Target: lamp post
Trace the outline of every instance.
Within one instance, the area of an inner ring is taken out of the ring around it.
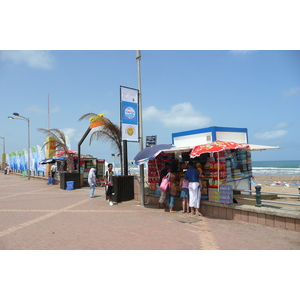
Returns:
[[[2,140],[3,138],[3,147],[2,162],[2,168],[4,169],[5,168],[6,160],[5,158],[5,161],[3,161],[3,157],[6,157],[4,156],[5,152],[5,137],[0,137]]]
[[[136,50],[136,58],[138,70],[138,82],[139,98],[138,96],[139,102],[139,136],[139,151],[143,150],[143,133],[142,114],[142,99],[141,80],[141,73],[140,64],[141,56],[141,52],[140,50]],[[141,205],[145,205],[145,199],[144,182],[145,178],[144,177],[144,165],[142,164],[138,167],[140,167],[140,189]]]
[[[112,154],[110,155],[114,157],[114,174],[115,172],[115,160],[116,156],[119,157],[120,155],[121,154],[115,155],[117,154]]]
[[[13,113],[14,116],[17,116],[15,117],[8,116],[10,117],[8,117],[9,119],[24,120],[28,122],[28,180],[30,180],[30,122],[29,118],[27,118],[23,116],[21,116],[17,113]]]

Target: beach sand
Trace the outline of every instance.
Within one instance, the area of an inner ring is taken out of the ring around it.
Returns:
[[[252,187],[259,185],[262,187],[261,191],[269,192],[286,193],[299,194],[299,190],[298,187],[300,188],[300,176],[254,176],[253,182],[254,180],[255,185],[252,185]],[[277,182],[280,181],[282,185],[278,185],[274,182]],[[284,186],[284,182],[290,185],[288,187]],[[293,183],[299,184],[298,186],[292,186]]]

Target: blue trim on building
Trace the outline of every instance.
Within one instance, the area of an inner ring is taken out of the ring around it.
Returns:
[[[242,132],[246,133],[246,140],[248,144],[248,133],[247,128],[242,128],[224,127],[212,126],[210,127],[204,128],[187,131],[186,131],[175,133],[172,134],[172,144],[174,144],[174,138],[177,137],[192,135],[196,134],[207,133],[212,133],[212,141],[215,141],[216,139],[216,132]]]

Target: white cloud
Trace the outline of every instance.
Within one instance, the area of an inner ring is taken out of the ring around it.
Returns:
[[[63,128],[65,129],[61,129],[68,138],[72,138],[75,134],[76,133],[76,129],[72,128]]]
[[[261,140],[271,140],[280,138],[288,134],[288,131],[284,130],[277,130],[273,131],[270,131],[262,133],[258,133],[254,134],[254,137]]]
[[[0,51],[0,60],[5,61],[12,61],[12,62],[17,64],[24,63],[33,68],[48,69],[52,69],[54,64],[54,58],[49,51],[40,50],[2,50],[4,51]]]
[[[286,128],[290,126],[290,123],[282,122],[281,122],[277,124],[273,127],[274,130],[279,129],[281,129]]]
[[[180,103],[171,107],[170,111],[163,110],[159,110],[155,107],[151,106],[143,110],[143,121],[153,121],[162,122],[164,125],[164,127],[173,128],[179,127],[183,128],[200,127],[207,126],[211,122],[211,118],[204,116],[201,112],[197,111],[190,103]]]
[[[300,94],[300,86],[298,87],[294,87],[286,90],[282,92],[282,96],[286,98],[286,97],[290,97],[295,95]]]

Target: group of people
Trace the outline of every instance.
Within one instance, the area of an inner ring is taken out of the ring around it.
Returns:
[[[177,182],[179,182],[182,190],[180,196],[182,200],[182,213],[190,213],[197,216],[202,216],[199,209],[200,208],[201,186],[201,182],[202,172],[200,163],[198,163],[194,166],[193,162],[189,162],[189,168],[185,173],[183,178],[180,179],[177,170],[177,166],[173,165],[166,161],[165,168],[161,172],[159,185],[160,185],[164,177],[168,176],[169,180],[169,187],[167,191],[161,193],[158,204],[158,208],[168,208],[171,213],[175,212],[174,207],[175,197],[177,193]],[[113,170],[113,164],[109,163],[104,177],[106,186],[106,195],[109,205],[113,205],[112,198],[114,191],[113,182],[112,178],[114,174]],[[94,195],[96,184],[96,168],[91,168],[88,175],[88,181],[90,188],[90,197],[94,199]]]
[[[114,194],[113,180],[112,178],[114,174],[113,170],[112,172],[113,166],[110,162],[108,165],[108,170],[106,171],[104,179],[105,179],[106,188],[106,192],[107,200],[110,206],[113,206],[112,197]],[[88,183],[90,187],[90,197],[93,198],[94,198],[95,187],[97,186],[96,183],[96,170],[95,168],[91,168],[88,175]]]
[[[180,181],[181,191],[180,197],[182,200],[182,213],[190,213],[197,216],[203,216],[200,212],[201,182],[202,172],[201,165],[198,161],[194,167],[194,162],[190,161],[188,170],[184,172],[184,177],[180,179],[177,170],[177,166],[172,165],[168,162],[166,162],[165,167],[160,174],[160,179],[159,186],[165,176],[169,178],[169,189],[166,191],[161,191],[161,193],[158,204],[158,208],[164,208],[168,207],[170,213],[176,212],[174,209],[174,204],[175,196],[177,193],[177,189],[176,182]]]

